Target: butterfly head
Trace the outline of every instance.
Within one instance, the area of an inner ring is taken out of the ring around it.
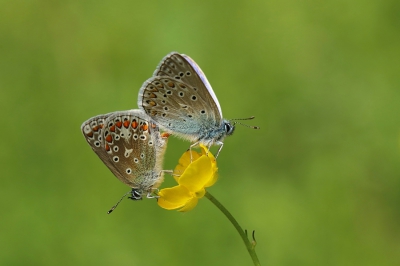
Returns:
[[[232,135],[235,129],[235,126],[236,122],[231,123],[233,122],[226,120],[224,122],[225,135],[228,136]]]
[[[142,200],[142,191],[136,188],[132,188],[132,191],[130,191],[131,195],[132,196],[128,197],[129,199],[134,200]]]

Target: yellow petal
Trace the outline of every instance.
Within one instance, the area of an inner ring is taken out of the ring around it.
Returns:
[[[216,160],[214,156],[209,150],[207,147],[202,144],[198,145],[200,146],[202,155],[209,155],[207,156],[211,158],[210,159],[216,163]]]
[[[206,191],[204,188],[199,191],[195,193],[196,197],[199,199],[203,197],[204,197],[204,196],[206,192]]]
[[[186,187],[190,192],[196,192],[204,188],[204,187],[213,177],[213,171],[211,162],[209,157],[202,155],[200,158],[190,164],[187,168],[183,174],[179,179],[179,184]]]
[[[193,196],[188,189],[181,185],[170,188],[161,189],[158,194],[159,197],[157,202],[159,206],[165,209],[170,210],[180,208],[184,206],[187,202],[193,198]]]
[[[214,173],[210,179],[204,186],[205,187],[210,187],[216,183],[214,182],[217,182],[218,178],[218,174],[215,169],[215,173],[213,170]]]
[[[213,185],[217,181],[218,177],[217,172],[218,170],[216,160],[212,153],[209,151],[207,147],[201,144],[200,143],[201,153],[204,155],[208,156],[210,159],[212,167],[213,175],[213,176],[207,184],[205,184],[205,187],[209,187]]]
[[[196,160],[202,155],[197,152],[193,150],[187,150],[180,158],[178,164],[175,168],[174,171],[174,177],[177,182],[178,182],[179,177],[183,174],[186,169],[190,164],[192,162],[190,152],[192,153],[192,158],[194,162]]]
[[[198,198],[196,197],[194,197],[186,203],[185,206],[178,210],[178,211],[182,212],[186,212],[191,210],[196,206],[198,202]]]

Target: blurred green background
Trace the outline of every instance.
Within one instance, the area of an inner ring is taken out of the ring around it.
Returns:
[[[0,98],[3,126],[1,156],[2,168],[0,192],[1,210],[0,265],[253,265],[239,236],[227,219],[206,199],[202,199],[194,210],[184,214],[159,208],[153,199],[134,202],[125,199],[111,216],[105,213],[129,188],[118,181],[89,148],[80,132],[81,123],[92,116],[113,111],[137,108],[137,93],[143,82],[150,77],[161,59],[172,50],[188,54],[202,67],[217,95],[226,119],[253,116],[257,119],[247,122],[262,127],[259,131],[239,126],[232,137],[227,138],[218,161],[220,180],[209,191],[228,208],[245,229],[256,230],[257,252],[262,265],[399,265],[400,261],[400,9],[400,1],[156,1],[41,1],[0,1]],[[172,169],[190,143],[171,137],[164,164],[164,169]],[[163,187],[174,185],[168,175]]]

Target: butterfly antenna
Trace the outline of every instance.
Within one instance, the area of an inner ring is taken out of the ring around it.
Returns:
[[[130,190],[129,192],[125,193],[117,203],[106,213],[109,214],[116,209],[116,208],[123,199],[124,198],[130,193],[132,192]]]
[[[255,116],[250,116],[252,117],[245,118],[241,118],[229,119],[232,120],[251,120],[255,118]]]
[[[254,129],[260,129],[260,127],[256,126],[247,125],[239,122],[234,121],[237,120],[251,120],[255,118],[255,116],[250,116],[252,117],[245,118],[229,119],[235,122],[233,123],[236,124],[236,123],[241,125],[247,127]]]

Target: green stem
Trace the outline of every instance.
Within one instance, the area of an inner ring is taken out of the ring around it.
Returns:
[[[241,227],[236,220],[226,208],[213,196],[208,192],[206,192],[205,197],[206,197],[219,209],[220,209],[233,225],[236,229],[241,237],[253,261],[254,265],[260,266],[261,265],[258,259],[257,255],[255,251],[255,240],[252,244],[249,240],[245,232]]]

